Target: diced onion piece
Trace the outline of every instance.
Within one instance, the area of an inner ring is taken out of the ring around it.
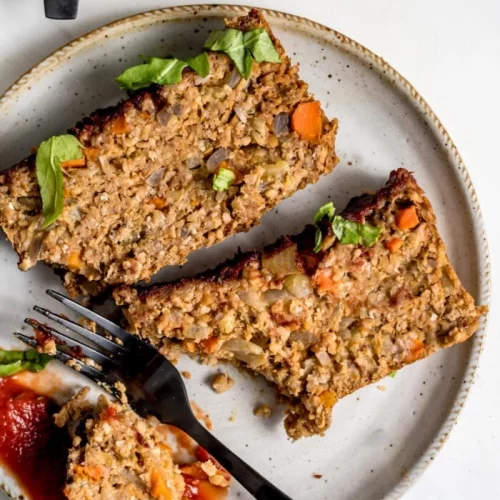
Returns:
[[[226,148],[219,148],[209,157],[206,163],[207,169],[211,174],[216,170],[220,163],[226,160],[230,156]]]
[[[209,331],[208,326],[204,325],[192,324],[184,333],[184,337],[195,340],[201,340],[207,338],[209,335]]]
[[[269,256],[262,256],[262,266],[277,277],[282,277],[300,272],[297,265],[297,248],[295,244],[289,246],[284,250]]]
[[[273,122],[273,128],[274,132],[277,137],[288,134],[290,130],[289,129],[289,121],[290,119],[288,113],[280,113],[274,117]]]
[[[201,159],[198,157],[193,157],[186,160],[186,166],[189,170],[193,170],[197,168],[201,165]]]
[[[246,290],[238,292],[239,297],[245,304],[250,306],[259,311],[263,311],[265,307],[265,303],[263,298],[262,293],[252,290]]]
[[[228,77],[227,84],[230,88],[234,89],[238,84],[241,81],[242,77],[238,70],[235,67],[231,72]]]
[[[30,262],[30,267],[34,266],[37,262],[42,249],[44,240],[47,235],[47,232],[38,232],[34,237],[31,242],[27,252],[27,255]]]
[[[234,109],[235,114],[236,114],[242,123],[246,124],[247,122],[247,112],[244,108],[236,106]]]
[[[315,352],[316,357],[321,365],[324,366],[331,364],[331,360],[329,355],[326,351]]]
[[[256,368],[264,363],[266,359],[263,349],[256,344],[243,339],[235,338],[227,341],[222,345],[222,349],[232,352],[235,358],[247,364],[252,368]]]
[[[285,176],[289,169],[289,162],[282,160],[280,160],[275,163],[271,164],[263,164],[261,165],[265,172],[264,174],[264,178],[281,179]]]
[[[166,106],[158,112],[156,116],[157,121],[162,125],[167,125],[170,120],[174,114],[171,108]]]
[[[180,103],[174,103],[170,108],[171,112],[177,116],[180,116],[182,112],[182,107]]]
[[[289,300],[293,297],[287,292],[289,291],[285,290],[271,289],[273,290],[269,290],[264,293],[264,301],[265,301],[267,305],[271,305],[281,300]]]
[[[286,277],[284,283],[287,290],[293,295],[298,298],[304,298],[310,295],[313,291],[310,281],[308,276],[304,274],[293,274]]]
[[[160,183],[162,178],[165,171],[165,170],[164,166],[154,171],[146,180],[146,182],[149,186],[154,187],[158,186]]]
[[[300,342],[305,346],[303,347],[308,347],[313,344],[317,342],[318,339],[316,335],[309,331],[304,331],[300,330],[291,332],[289,339],[291,341],[295,341]]]

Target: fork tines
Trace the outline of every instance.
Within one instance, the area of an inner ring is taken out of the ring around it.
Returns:
[[[107,374],[110,368],[119,366],[120,362],[129,351],[128,333],[117,325],[97,314],[87,309],[76,302],[52,290],[47,290],[47,294],[65,305],[74,311],[92,321],[106,330],[106,333],[110,333],[112,338],[107,338],[91,331],[79,324],[61,315],[56,314],[47,309],[34,305],[34,310],[49,319],[72,331],[67,333],[62,332],[31,318],[26,318],[24,322],[39,331],[49,339],[54,341],[56,350],[53,356],[67,365],[98,383],[106,383],[111,385],[115,380]],[[39,343],[36,338],[15,332],[14,336],[31,347],[38,347]],[[75,337],[72,332],[77,333]]]

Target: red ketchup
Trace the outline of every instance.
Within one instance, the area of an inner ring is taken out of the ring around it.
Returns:
[[[27,495],[33,500],[64,500],[63,487],[65,482],[68,439],[65,431],[56,427],[53,420],[53,415],[59,408],[49,397],[41,396],[19,384],[14,377],[0,379],[0,462],[15,475]]]

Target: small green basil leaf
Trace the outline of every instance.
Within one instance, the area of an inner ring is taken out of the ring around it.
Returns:
[[[161,85],[179,83],[182,78],[182,71],[187,66],[186,62],[175,58],[165,59],[147,56],[141,56],[145,63],[129,68],[116,78],[122,89],[131,90],[136,90],[150,85],[154,83]]]
[[[327,216],[329,221],[332,221],[335,213],[335,208],[333,204],[333,202],[329,202],[319,208],[315,215],[314,220],[314,224],[316,224],[321,221],[322,221],[325,216]]]
[[[233,171],[225,168],[220,168],[214,177],[213,182],[213,189],[216,191],[223,191],[227,190],[234,180],[236,176]]]
[[[55,221],[63,211],[64,203],[64,195],[63,176],[61,167],[61,163],[71,160],[77,160],[83,158],[82,145],[77,138],[68,134],[67,135],[55,136],[41,143],[37,151],[36,160],[36,175],[40,190],[42,201],[44,220],[43,228],[45,228]]]
[[[340,216],[335,216],[332,223],[332,228],[335,235],[342,244],[361,244],[365,246],[371,246],[377,242],[381,232],[381,229],[367,224],[363,224],[348,220]]]
[[[245,52],[245,56],[243,65],[243,69],[242,76],[246,79],[248,80],[249,76],[250,78],[253,62],[254,60],[251,54],[247,49]]]
[[[271,38],[266,30],[261,28],[262,29],[256,29],[249,31],[244,34],[244,45],[249,50],[256,61],[260,63],[264,61],[278,63],[282,61],[273,43]]]
[[[204,52],[193,58],[188,58],[186,62],[187,62],[188,66],[192,68],[200,77],[204,78],[209,75],[210,71],[210,65],[208,53]]]
[[[235,64],[239,72],[246,78],[248,78],[250,73],[248,69],[249,65],[247,56],[243,40],[243,32],[235,29],[227,29],[223,30],[214,30],[210,35],[204,45],[204,48],[214,51],[225,52]]]
[[[49,362],[53,359],[51,355],[40,353],[34,349],[29,349],[24,351],[12,351],[0,350],[0,377],[5,377],[13,375],[18,372],[27,370],[37,372],[45,368]]]
[[[225,29],[221,30],[216,30],[212,31],[204,45],[204,47],[210,50],[226,52],[230,50],[244,50],[243,35],[242,31],[234,29]]]
[[[323,238],[321,229],[318,227],[316,227],[315,236],[315,242],[314,253],[319,253],[317,252],[321,251],[322,247]]]

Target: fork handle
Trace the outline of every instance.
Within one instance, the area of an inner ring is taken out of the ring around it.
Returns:
[[[281,491],[231,451],[202,426],[195,418],[188,425],[184,425],[182,430],[192,437],[195,441],[204,448],[250,493],[258,500],[293,500]]]

